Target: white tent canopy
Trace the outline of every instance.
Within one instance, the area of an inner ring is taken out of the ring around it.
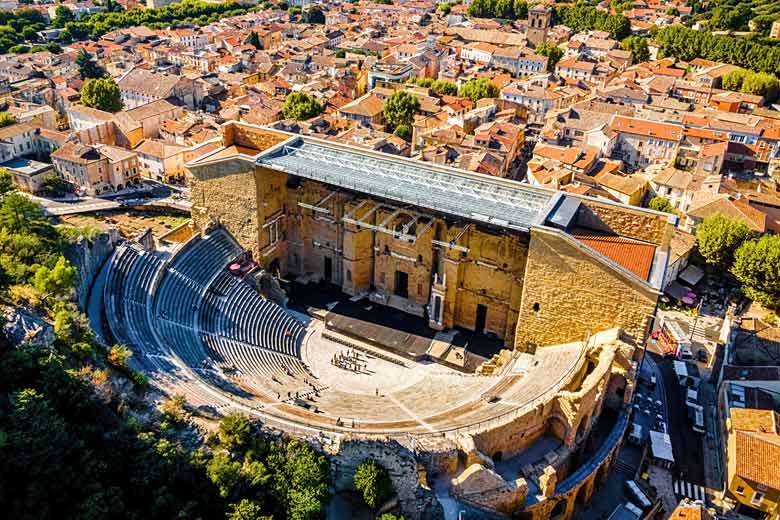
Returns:
[[[650,431],[652,456],[657,459],[665,460],[670,462],[674,462],[674,458],[673,454],[671,441],[669,435],[666,433],[655,431]]]

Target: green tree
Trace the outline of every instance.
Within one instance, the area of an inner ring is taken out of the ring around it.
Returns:
[[[218,437],[222,446],[228,450],[233,451],[244,448],[248,445],[251,435],[251,426],[247,418],[243,415],[239,413],[231,413],[222,418],[219,425],[218,432]]]
[[[741,90],[743,82],[749,73],[749,71],[742,69],[736,69],[727,73],[722,79],[722,85],[723,89],[737,92]]]
[[[655,196],[650,200],[648,204],[648,208],[658,211],[669,213],[674,213],[674,209],[668,199],[659,196]]]
[[[754,234],[744,222],[727,218],[718,213],[705,218],[696,230],[696,235],[699,252],[708,264],[724,271],[728,270],[733,262],[735,252],[743,242],[752,238]]]
[[[9,231],[15,233],[30,232],[37,226],[45,221],[45,216],[40,206],[21,194],[17,193],[10,193],[8,196],[4,197],[0,209],[0,227],[4,227]]]
[[[55,336],[59,341],[66,342],[73,341],[76,330],[76,324],[71,312],[64,309],[62,309],[55,314],[54,327]]]
[[[448,15],[451,11],[451,4],[447,3],[441,3],[437,5],[437,10],[444,15]]]
[[[556,44],[545,42],[536,47],[535,53],[540,55],[548,57],[547,69],[551,72],[554,71],[556,65],[560,60],[564,53]]]
[[[377,508],[390,498],[393,492],[392,482],[386,469],[375,461],[371,460],[366,460],[359,465],[354,476],[354,484],[357,490],[361,493],[366,504],[373,509]]]
[[[127,369],[128,367],[128,361],[132,356],[132,351],[124,345],[115,344],[110,349],[107,355],[107,361],[115,367]]]
[[[499,18],[512,19],[514,16],[514,5],[513,0],[494,0],[493,13],[494,17]]]
[[[780,235],[765,235],[756,240],[747,240],[736,250],[732,272],[742,284],[742,291],[750,298],[769,308],[776,309],[780,306]]]
[[[397,515],[390,513],[385,513],[380,516],[378,520],[405,520],[403,515]]]
[[[75,61],[76,64],[79,68],[79,74],[83,80],[102,78],[106,76],[106,71],[98,63],[93,60],[93,56],[84,49],[81,49],[77,55]]]
[[[13,178],[10,172],[5,168],[0,168],[0,197],[1,197],[15,190],[15,186],[13,182]]]
[[[631,51],[634,63],[639,63],[648,61],[650,58],[650,54],[646,38],[636,37],[629,37],[620,42],[620,47],[622,50]]]
[[[227,516],[227,520],[272,520],[272,517],[263,514],[263,510],[260,504],[254,501],[247,499],[243,499],[236,503],[230,504],[230,510]]]
[[[76,269],[66,260],[64,256],[60,256],[52,270],[45,266],[41,266],[36,270],[34,280],[34,287],[42,293],[56,295],[63,294],[72,288],[78,274]]]
[[[292,119],[298,121],[307,120],[319,116],[323,111],[323,107],[314,97],[302,92],[293,92],[288,95],[282,108],[282,114],[287,119]]]
[[[86,81],[81,92],[81,101],[84,105],[104,111],[114,113],[122,110],[123,106],[121,98],[121,93],[117,84],[112,78],[97,78]]]
[[[479,100],[485,98],[496,98],[499,94],[499,89],[492,83],[489,80],[482,78],[467,81],[460,89],[459,96],[467,98],[471,100],[476,105]]]
[[[528,3],[524,0],[514,0],[514,15],[515,19],[519,20],[523,20],[527,19],[528,15]]]
[[[305,13],[304,19],[306,23],[313,24],[324,24],[326,20],[323,12],[320,7],[315,5],[309,8]]]
[[[745,93],[763,96],[769,102],[773,102],[777,99],[780,88],[780,81],[775,75],[762,72],[749,74],[745,78],[741,87],[741,91]]]
[[[439,96],[453,96],[457,95],[458,90],[456,85],[450,81],[444,80],[434,80],[431,85],[432,90]]]
[[[15,124],[17,121],[13,115],[6,112],[0,112],[0,128],[2,128]]]
[[[229,455],[223,452],[217,452],[207,464],[206,471],[209,478],[217,488],[221,497],[225,498],[229,497],[238,484],[241,477],[241,462],[231,459]]]
[[[249,36],[247,40],[247,43],[253,46],[257,49],[262,49],[262,43],[260,39],[258,34],[254,31],[251,31]]]
[[[403,124],[399,124],[401,125],[396,126],[395,131],[396,135],[397,135],[403,139],[408,140],[411,136],[412,132],[408,125]]]
[[[335,57],[341,59],[339,58],[344,58],[346,55],[346,50],[344,49],[338,49],[335,53]]]
[[[60,5],[55,8],[55,16],[52,21],[52,25],[57,28],[64,28],[66,23],[75,21],[75,17],[72,11],[64,6]]]
[[[391,127],[396,128],[400,125],[404,125],[411,127],[415,114],[419,113],[420,109],[420,103],[418,98],[409,92],[401,90],[397,90],[390,95],[385,102],[384,107],[384,116],[385,120]]]

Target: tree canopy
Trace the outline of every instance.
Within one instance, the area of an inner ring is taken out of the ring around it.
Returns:
[[[769,308],[776,309],[780,306],[780,235],[764,235],[758,239],[745,241],[737,250],[734,256],[734,263],[731,271],[742,284],[742,291],[750,298]]]
[[[206,25],[223,18],[242,14],[260,9],[260,6],[254,7],[234,2],[216,3],[209,3],[196,0],[184,0],[184,1],[153,9],[137,8],[119,12],[102,12],[83,17],[79,20],[65,23],[65,31],[64,38],[73,40],[96,39],[106,33],[120,28],[143,25],[155,29],[161,29],[184,23],[193,23],[197,25]]]
[[[414,115],[420,111],[420,103],[417,97],[407,91],[397,90],[390,95],[385,102],[384,107],[384,116],[385,120],[391,127],[396,128],[401,125],[405,125],[410,128],[414,120]]]
[[[217,435],[197,450],[198,436],[187,421],[188,414],[201,414],[200,409],[190,408],[179,395],[164,402],[158,415],[143,398],[147,385],[145,376],[128,366],[132,352],[119,344],[109,348],[96,341],[86,318],[71,300],[77,273],[64,257],[75,228],[52,225],[37,203],[9,189],[0,170],[0,300],[7,305],[24,305],[54,325],[54,340],[48,345],[10,345],[6,337],[0,334],[0,507],[5,517],[23,520],[98,519],[108,518],[147,519],[198,518],[205,520],[269,520],[273,518],[295,520],[323,519],[328,499],[327,487],[328,465],[325,457],[299,441],[266,439],[245,417],[230,415],[221,421]]]
[[[716,36],[707,31],[696,31],[680,25],[673,25],[659,30],[655,36],[655,41],[659,45],[660,57],[675,57],[681,60],[688,61],[698,57],[710,60],[727,63],[760,72],[774,73],[780,69],[780,46],[763,44],[756,40],[723,36]]]
[[[596,30],[609,32],[612,38],[621,40],[629,36],[631,32],[630,23],[629,19],[620,14],[613,15],[606,11],[590,6],[578,5],[574,7],[561,7],[556,10],[556,19],[561,23],[573,29],[577,32],[592,30]]]
[[[86,80],[91,79],[102,78],[106,76],[106,71],[94,60],[92,54],[82,48],[77,55],[75,61],[79,68],[79,73],[82,79]]]
[[[0,112],[0,128],[6,127],[16,123],[16,119],[13,115],[6,112]]]
[[[478,100],[485,98],[494,98],[499,96],[499,89],[492,83],[489,80],[482,78],[467,81],[460,89],[459,96],[467,98],[471,100],[476,105]]]
[[[627,38],[620,42],[620,49],[631,52],[633,61],[635,63],[647,62],[650,58],[650,54],[646,38],[636,37],[632,36]]]
[[[282,114],[287,119],[292,119],[298,121],[310,119],[319,115],[323,112],[323,107],[314,97],[302,92],[293,92],[288,95],[282,108]]]
[[[718,213],[705,218],[698,226],[696,230],[697,243],[699,252],[708,264],[725,272],[733,264],[735,251],[747,240],[753,238],[754,234],[745,223],[739,220],[730,219]]]
[[[540,55],[548,57],[547,67],[548,71],[553,71],[556,65],[563,56],[564,52],[556,45],[552,43],[545,43],[547,42],[539,44],[535,50],[535,52]]]
[[[525,0],[472,0],[467,11],[468,15],[474,17],[481,17],[498,18],[514,20],[527,18],[528,14],[528,6]]]
[[[656,196],[650,200],[648,204],[648,208],[658,211],[669,213],[673,213],[674,209],[672,205],[667,198]]]
[[[359,465],[354,476],[354,483],[357,490],[361,493],[366,505],[373,509],[377,508],[390,498],[393,493],[393,488],[391,479],[386,469],[373,460],[366,460]]]
[[[122,110],[123,104],[120,91],[116,82],[111,78],[98,78],[86,81],[81,92],[81,101],[84,105],[104,111],[114,113]]]
[[[312,24],[324,24],[326,21],[325,16],[321,8],[315,5],[311,7],[304,12],[304,22]]]

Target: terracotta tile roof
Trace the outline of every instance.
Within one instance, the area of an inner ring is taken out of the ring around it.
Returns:
[[[778,421],[780,418],[777,413],[772,410],[767,410],[747,408],[730,408],[730,416],[731,426],[733,430],[760,433],[778,433]]]
[[[575,238],[589,247],[635,274],[645,281],[649,278],[655,253],[655,246],[650,244],[615,235],[603,233],[584,228],[575,228],[570,233]]]
[[[384,106],[381,100],[372,94],[367,94],[350,103],[341,107],[340,112],[371,117],[375,117],[383,111]]]
[[[743,478],[772,488],[780,491],[780,466],[778,462],[780,458],[780,436],[774,433],[758,433],[738,431],[735,434],[735,451],[736,473]]]
[[[741,220],[747,224],[752,230],[762,233],[766,231],[767,223],[767,215],[759,210],[753,207],[747,202],[743,200],[733,200],[727,195],[724,194],[713,198],[703,197],[698,200],[695,196],[693,202],[687,213],[691,217],[703,219],[716,213],[720,213],[728,218]],[[701,205],[697,203],[703,198]]]
[[[657,122],[620,116],[616,116],[610,125],[612,130],[630,134],[639,135],[672,141],[681,141],[684,128],[680,125]]]

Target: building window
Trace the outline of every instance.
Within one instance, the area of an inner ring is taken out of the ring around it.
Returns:
[[[385,283],[385,272],[381,272],[380,275],[380,285],[384,285]]]
[[[737,486],[736,491],[737,494],[740,495],[744,496],[744,486]]]
[[[417,289],[418,295],[422,296],[423,294],[423,287],[422,283],[418,283],[417,285]]]
[[[351,282],[352,280],[351,270],[347,270],[346,273],[346,277],[348,282]]]
[[[760,505],[763,500],[764,496],[763,492],[757,491],[756,491],[753,496],[750,502],[756,505]]]

